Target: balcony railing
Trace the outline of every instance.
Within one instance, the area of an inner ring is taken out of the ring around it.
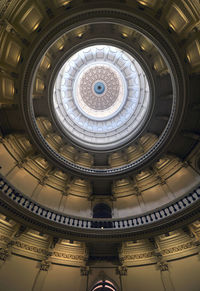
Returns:
[[[119,219],[101,219],[85,218],[72,216],[53,210],[41,205],[30,198],[26,196],[16,189],[0,174],[0,189],[2,192],[4,194],[17,204],[22,207],[39,216],[51,221],[68,226],[80,228],[99,229],[119,229],[136,227],[153,223],[168,217],[181,211],[190,206],[200,199],[200,186],[188,194],[181,198],[159,209],[141,215]]]

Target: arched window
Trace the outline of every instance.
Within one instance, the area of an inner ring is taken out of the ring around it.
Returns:
[[[103,203],[97,203],[93,209],[93,218],[112,218],[112,213],[111,209],[107,204]],[[105,220],[105,221],[95,221],[91,223],[91,227],[96,228],[111,228],[113,227],[113,223]]]
[[[116,287],[113,284],[113,283],[107,280],[101,280],[99,281],[95,284],[91,290],[92,291],[117,291]]]

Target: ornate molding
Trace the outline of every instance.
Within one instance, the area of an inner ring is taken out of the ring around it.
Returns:
[[[44,255],[46,256],[47,252],[46,253],[46,249],[41,248],[31,245],[25,243],[20,241],[16,241],[15,244],[15,246],[24,250],[34,252],[39,254]]]
[[[68,260],[79,261],[86,261],[87,257],[83,255],[78,255],[65,253],[63,252],[62,252],[57,251],[53,252],[52,256],[54,256],[58,258],[63,258]]]
[[[179,245],[174,247],[163,250],[161,250],[161,254],[163,255],[167,255],[180,252],[188,249],[194,248],[195,245],[193,241],[189,241],[191,242],[188,242],[184,244]]]
[[[120,258],[121,259],[123,260],[121,261],[126,261],[130,260],[134,261],[137,260],[146,259],[154,257],[154,251],[152,251],[148,252],[135,254],[122,254]]]
[[[25,251],[28,251],[39,254],[39,255],[47,257],[53,257],[59,259],[63,259],[78,262],[85,262],[87,258],[87,256],[86,254],[80,255],[82,254],[69,254],[67,249],[66,252],[56,251],[58,250],[54,251],[51,252],[44,248],[42,248],[25,243],[19,240],[14,240],[11,241],[10,238],[2,235],[0,236],[0,240],[4,242],[8,245],[12,241],[12,245],[7,247],[14,247],[19,248]]]

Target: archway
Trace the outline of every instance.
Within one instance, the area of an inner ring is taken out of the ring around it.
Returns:
[[[92,291],[117,291],[116,287],[114,285],[111,281],[107,280],[101,280],[99,281],[95,284],[91,290]]]
[[[108,218],[112,218],[112,212],[111,207],[104,203],[99,203],[95,205],[93,209],[93,218],[101,218],[99,219]],[[111,228],[113,227],[113,223],[110,221],[105,221],[101,220],[103,221],[96,221],[92,222],[91,226],[94,228]]]

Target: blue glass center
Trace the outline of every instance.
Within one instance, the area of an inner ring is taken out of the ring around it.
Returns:
[[[101,82],[96,82],[94,86],[94,89],[95,93],[100,94],[102,94],[105,90],[105,85]]]

